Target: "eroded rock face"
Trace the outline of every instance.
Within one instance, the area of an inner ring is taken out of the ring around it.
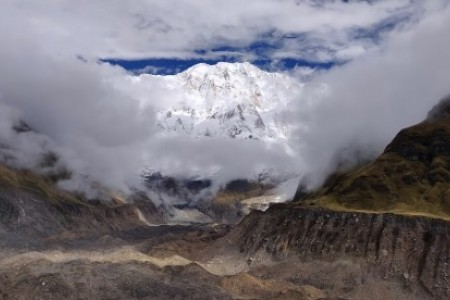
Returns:
[[[403,286],[405,295],[411,294],[411,299],[448,299],[450,292],[450,224],[444,221],[419,217],[411,217],[388,214],[373,214],[336,212],[318,209],[307,209],[283,204],[272,206],[266,213],[254,212],[242,221],[229,236],[232,244],[236,243],[239,251],[247,255],[251,264],[267,254],[280,262],[293,256],[305,262],[329,262],[350,261],[364,271],[368,277],[381,281],[397,282],[399,286]],[[364,286],[364,275],[360,280],[348,285],[348,289]],[[325,272],[319,281],[334,280],[333,276]],[[331,289],[330,284],[321,288]]]
[[[137,197],[135,203],[117,205],[70,203],[55,203],[27,191],[8,189],[0,189],[0,244],[17,239],[28,239],[32,241],[64,233],[71,232],[75,235],[88,235],[104,233],[116,230],[124,230],[141,226],[147,226],[147,223],[158,224],[163,224],[164,220],[160,213],[152,203],[141,198]]]
[[[0,196],[0,221],[3,225],[7,225],[12,221],[18,219],[20,213],[17,207],[6,197],[4,197]]]

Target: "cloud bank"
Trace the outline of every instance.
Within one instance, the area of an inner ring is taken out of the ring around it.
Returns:
[[[148,96],[145,101],[133,94],[126,80],[129,76],[125,70],[105,64],[90,62],[74,57],[58,57],[39,47],[41,43],[32,36],[19,42],[13,37],[1,32],[0,37],[6,44],[0,51],[0,101],[1,109],[0,140],[5,144],[2,153],[6,162],[18,167],[32,168],[42,172],[49,171],[40,165],[43,158],[50,150],[60,157],[59,167],[63,166],[73,172],[72,177],[59,183],[63,187],[70,190],[85,191],[89,197],[96,197],[94,186],[99,185],[115,191],[129,192],[142,187],[141,171],[148,167],[162,171],[166,174],[186,177],[203,176],[214,176],[218,185],[235,178],[255,176],[257,172],[271,167],[288,166],[289,156],[283,148],[277,145],[263,145],[250,141],[230,141],[224,138],[188,139],[156,135],[155,110],[168,105],[182,96],[162,86],[157,76],[148,88]],[[35,131],[17,133],[12,127],[23,120]]]
[[[415,22],[434,7],[446,2],[445,0],[426,1],[404,0],[352,1],[292,0],[230,0],[225,2],[212,0],[190,1],[169,0],[165,1],[145,0],[124,1],[118,0],[73,1],[69,0],[49,1],[44,4],[30,1],[3,0],[2,5],[3,15],[14,16],[13,27],[22,24],[40,40],[45,40],[47,49],[59,55],[74,54],[89,58],[200,58],[204,59],[231,56],[243,61],[265,58],[278,59],[289,57],[315,61],[346,61],[376,48],[387,32],[400,27],[406,27]]]
[[[373,154],[379,154],[400,129],[417,123],[425,119],[427,113],[441,98],[450,93],[450,62],[447,58],[450,41],[444,37],[450,25],[450,9],[448,8],[430,14],[417,25],[406,31],[394,32],[376,53],[364,57],[349,64],[322,74],[312,81],[326,86],[323,93],[312,92],[298,106],[292,118],[298,121],[298,129],[294,135],[295,142],[302,164],[312,186],[317,186],[335,168],[337,152],[349,159],[356,154],[351,149],[356,147]]]
[[[450,12],[444,0],[422,5],[412,1],[351,1],[347,4],[336,1],[244,1],[234,5],[208,1],[177,2],[175,11],[173,1],[136,1],[132,4],[118,1],[91,1],[82,3],[71,1],[49,1],[45,7],[34,2],[5,0],[0,15],[0,27],[15,29],[0,32],[0,145],[2,160],[20,167],[30,167],[42,171],[41,158],[51,150],[59,155],[61,164],[74,172],[72,178],[59,183],[65,188],[93,192],[85,187],[93,182],[114,190],[128,192],[141,185],[140,170],[148,166],[183,176],[216,176],[219,182],[255,175],[258,170],[274,168],[301,172],[312,187],[317,186],[333,168],[337,156],[352,156],[354,147],[378,154],[398,130],[421,120],[434,103],[450,91],[450,65],[447,55],[450,42],[444,38],[450,25]],[[155,128],[155,110],[182,96],[161,86],[156,79],[148,91],[148,101],[143,101],[116,83],[130,74],[121,68],[97,63],[97,59],[106,56],[138,57],[143,56],[196,56],[196,49],[229,45],[246,45],[270,31],[272,35],[307,32],[305,37],[286,44],[272,56],[282,56],[292,52],[301,56],[312,54],[317,59],[323,59],[321,51],[300,51],[298,47],[315,47],[314,40],[344,57],[361,56],[349,63],[313,77],[306,90],[286,116],[297,129],[291,136],[290,145],[295,151],[290,152],[280,145],[221,139],[193,139],[160,137]],[[362,27],[371,28],[377,24],[386,24],[386,19],[405,14],[409,16],[402,26],[395,26],[380,40],[354,38],[355,30]],[[21,121],[27,122],[36,132],[17,133],[12,127]]]

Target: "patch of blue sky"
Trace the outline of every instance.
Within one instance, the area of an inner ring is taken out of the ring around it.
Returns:
[[[199,63],[204,63],[212,65],[221,62],[241,62],[232,57],[231,58],[209,59],[203,59],[199,58],[193,59],[182,59],[152,58],[136,60],[108,59],[101,60],[111,64],[120,66],[131,73],[140,74],[144,73],[158,75],[171,75],[179,73]],[[283,58],[274,60],[265,58],[251,61],[249,62],[265,70],[272,71],[283,71],[292,69],[296,67],[306,67],[314,69],[331,69],[336,63],[331,61],[329,62],[315,62],[293,58]]]
[[[167,75],[179,73],[198,63],[215,64],[219,62],[249,62],[265,70],[272,71],[284,71],[292,69],[296,67],[307,67],[317,69],[328,69],[334,66],[336,62],[332,61],[319,62],[298,57],[289,56],[281,57],[276,57],[273,55],[285,47],[285,40],[295,40],[301,43],[305,38],[303,34],[290,34],[278,35],[272,31],[261,36],[261,38],[244,47],[237,47],[224,45],[209,49],[197,49],[193,51],[194,58],[187,59],[173,58],[151,58],[131,60],[127,59],[103,59],[100,61],[120,66],[132,73],[145,73],[159,75]]]
[[[165,58],[127,59],[102,59],[101,61],[120,66],[132,73],[140,74],[145,73],[159,75],[169,75],[181,72],[199,63],[214,64],[221,62],[249,62],[265,70],[272,71],[288,71],[298,67],[304,67],[319,70],[326,70],[338,65],[348,62],[339,60],[333,56],[336,50],[321,46],[324,42],[306,33],[297,32],[285,33],[269,30],[260,35],[258,39],[247,45],[241,46],[220,45],[209,49],[193,49],[191,58]],[[386,33],[393,31],[398,27],[408,23],[413,15],[408,11],[383,20],[368,28],[355,28],[350,32],[351,40],[355,41],[362,40],[371,40],[373,44],[378,44]],[[326,60],[316,59],[314,53],[325,53]],[[291,49],[290,53],[281,55],[276,54],[281,53],[286,49]]]

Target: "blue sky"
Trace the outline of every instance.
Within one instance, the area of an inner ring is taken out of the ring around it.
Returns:
[[[105,61],[122,66],[129,71],[162,74],[174,74],[200,62],[213,63],[221,61],[234,62],[250,62],[264,69],[272,71],[287,71],[299,66],[323,69],[346,63],[364,55],[378,51],[387,36],[417,23],[427,11],[437,9],[449,0],[420,1],[416,0],[375,0],[371,1],[305,0],[229,0],[225,1],[205,0],[200,1],[176,0],[136,0],[132,1],[114,0],[98,0],[80,4],[71,0],[54,1],[43,6],[37,2],[22,3],[14,0],[3,0],[3,6],[9,10],[5,15],[6,21],[10,18],[12,23],[27,24],[37,38],[44,41],[46,50],[58,56],[82,57],[87,61]]]
[[[174,58],[172,59],[165,59],[153,58],[133,60],[123,59],[105,59],[101,61],[120,66],[133,73],[140,74],[144,73],[158,75],[172,75],[183,71],[199,63],[214,64],[221,62],[241,62],[234,58],[226,57],[215,59],[203,59],[199,58],[195,59],[187,59],[183,60]],[[306,61],[306,60],[291,58],[286,58],[275,61],[268,59],[258,59],[250,62],[262,69],[268,71],[290,70],[296,67],[305,67],[320,70],[326,70],[331,68],[338,63],[334,61],[322,62]]]
[[[176,74],[198,63],[214,64],[221,61],[230,62],[250,62],[267,71],[288,71],[298,67],[304,67],[320,70],[325,70],[351,61],[358,57],[378,50],[383,41],[393,32],[403,30],[420,19],[428,5],[412,0],[349,1],[289,0],[277,1],[273,0],[245,1],[232,0],[226,6],[213,1],[194,2],[190,1],[139,1],[140,5],[123,7],[123,15],[117,17],[121,20],[122,27],[113,28],[105,27],[106,37],[110,30],[115,34],[104,41],[101,48],[93,51],[98,53],[96,59],[120,66],[133,73]],[[97,28],[101,29],[103,25],[101,20],[97,20]]]
[[[201,49],[192,49],[192,58],[164,57],[148,57],[136,59],[124,58],[103,58],[101,61],[120,66],[133,73],[144,73],[162,75],[170,75],[179,73],[198,63],[215,64],[219,62],[249,62],[267,71],[288,71],[298,67],[304,67],[319,70],[327,70],[337,65],[345,64],[353,59],[352,55],[342,57],[336,56],[339,50],[329,45],[327,40],[316,39],[312,32],[278,32],[274,30],[259,35],[257,40],[251,42],[246,46],[242,47],[226,45]],[[388,16],[375,22],[369,26],[353,26],[347,30],[348,39],[347,43],[364,45],[368,48],[377,46],[389,33],[410,22],[416,15],[409,10],[404,10]],[[292,49],[288,56],[277,57],[277,52],[283,52],[287,46]],[[325,54],[321,57],[310,54],[315,52]],[[368,49],[361,47],[360,53],[354,54],[357,56]],[[346,45],[342,43],[341,48],[345,49]]]

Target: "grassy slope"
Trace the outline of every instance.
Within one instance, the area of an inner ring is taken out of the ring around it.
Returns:
[[[107,202],[103,201],[88,200],[80,194],[65,191],[57,187],[54,179],[50,176],[44,176],[29,170],[11,168],[1,163],[0,164],[0,189],[16,189],[29,192],[30,193],[37,196],[53,205],[61,205],[65,204],[70,205],[75,205],[92,209],[99,209],[119,207],[127,203],[127,202],[121,194],[99,188],[100,191],[111,200]]]
[[[450,220],[450,122],[447,118],[432,122],[426,121],[415,126],[402,130],[378,159],[371,163],[342,174],[336,174],[330,177],[322,188],[308,196],[303,202],[335,210],[370,212],[390,212],[409,215],[420,215]]]
[[[51,180],[43,176],[28,170],[18,170],[10,168],[0,163],[0,188],[7,189],[17,189],[24,190],[39,196],[53,204],[76,204],[84,206],[90,206],[87,202],[78,197],[57,188]]]

